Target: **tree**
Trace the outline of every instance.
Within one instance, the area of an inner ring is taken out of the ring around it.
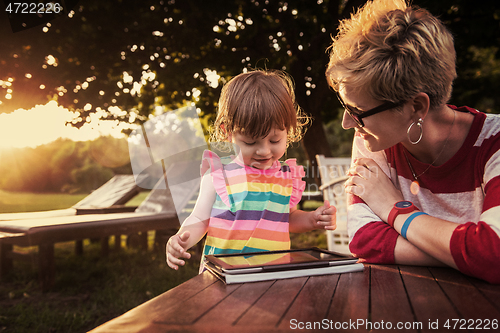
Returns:
[[[339,19],[346,17],[367,0],[249,0],[237,0],[229,2],[224,0],[174,0],[152,1],[115,0],[111,1],[88,0],[79,2],[72,12],[45,25],[16,33],[3,33],[4,46],[0,51],[0,85],[10,99],[1,96],[0,112],[7,112],[15,107],[31,105],[54,98],[64,106],[79,110],[81,116],[73,122],[80,127],[91,113],[98,113],[105,118],[142,124],[162,106],[172,109],[191,101],[195,102],[205,123],[213,119],[221,87],[228,79],[244,70],[259,67],[284,69],[295,78],[297,100],[300,106],[314,117],[314,122],[302,142],[310,160],[317,154],[331,155],[322,124],[339,117],[340,106],[326,84],[324,73],[328,61],[327,48],[336,32]],[[456,35],[460,79],[456,81],[453,100],[472,105],[484,101],[484,92],[491,93],[491,98],[486,101],[493,111],[500,103],[499,97],[492,90],[492,84],[498,83],[499,56],[496,48],[490,47],[499,43],[498,26],[500,17],[496,1],[487,0],[471,3],[466,0],[446,0],[442,1],[414,0],[413,3],[429,9],[444,20]],[[5,21],[0,20],[4,31],[8,26]]]
[[[304,141],[307,153],[313,158],[316,153],[331,155],[322,126],[323,120],[335,117],[338,107],[327,86],[324,74],[327,58],[326,49],[336,28],[339,16],[342,11],[346,14],[365,1],[347,1],[348,6],[341,1],[238,1],[230,2],[218,0],[212,1],[189,0],[185,1],[89,1],[78,4],[73,13],[50,22],[48,26],[35,28],[9,35],[8,48],[1,51],[2,69],[7,79],[13,78],[11,100],[3,100],[3,109],[37,103],[47,98],[56,98],[61,105],[80,110],[81,116],[75,122],[75,126],[81,126],[91,112],[101,112],[104,117],[133,122],[142,122],[160,106],[175,107],[193,99],[203,115],[210,120],[216,109],[221,86],[226,80],[246,69],[260,67],[284,69],[295,78],[298,104],[315,119]],[[220,83],[211,78],[216,72],[220,77]],[[111,106],[117,106],[126,112],[120,112]]]
[[[128,174],[132,173],[126,139],[118,139],[111,137],[100,137],[92,141],[76,142],[66,139],[59,139],[48,144],[36,147],[14,148],[0,152],[0,189],[12,191],[88,193],[102,185],[115,174]]]
[[[424,0],[419,2],[424,8],[428,8],[432,12],[438,14],[453,34],[455,38],[455,47],[457,54],[457,71],[458,77],[454,83],[454,90],[451,102],[457,105],[468,105],[485,112],[500,113],[500,97],[497,91],[500,83],[500,54],[497,49],[500,44],[500,3],[495,0],[480,0],[476,1],[458,0],[448,0],[436,2],[437,1]]]

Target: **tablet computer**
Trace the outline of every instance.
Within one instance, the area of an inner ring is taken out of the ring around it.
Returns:
[[[219,271],[228,274],[237,274],[278,271],[313,268],[344,265],[356,263],[358,259],[352,256],[348,256],[317,248],[308,248],[306,249],[297,249],[246,253],[207,255],[205,257],[206,265]]]

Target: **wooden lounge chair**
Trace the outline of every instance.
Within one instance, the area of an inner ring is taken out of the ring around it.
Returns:
[[[165,184],[166,179],[162,178],[141,205],[136,208],[134,212],[128,212],[101,214],[88,214],[68,216],[57,216],[5,221],[0,221],[0,244],[1,274],[12,267],[12,253],[13,245],[23,247],[38,246],[38,264],[41,283],[44,290],[50,288],[54,279],[54,243],[61,242],[79,240],[90,238],[100,238],[106,240],[102,243],[106,249],[109,236],[117,235],[140,233],[145,234],[150,230],[176,229],[180,227],[178,216],[169,189]],[[199,180],[185,190],[186,203],[198,189]],[[2,234],[6,236],[2,238]]]
[[[346,194],[343,185],[347,178],[346,173],[350,167],[351,158],[332,158],[321,155],[317,155],[316,157],[322,184],[319,189],[323,192],[323,197],[337,208],[337,228],[333,231],[327,230],[327,241],[329,250],[345,254],[350,254],[349,247],[349,237],[347,233],[347,209]]]
[[[124,204],[138,194],[142,189],[137,185],[133,175],[129,174],[116,175],[107,182],[80,201],[71,207],[66,209],[54,210],[38,212],[14,213],[6,213],[0,214],[0,221],[6,221],[45,218],[51,217],[101,213],[107,213],[131,211],[133,212],[137,207],[124,206]]]
[[[36,212],[10,213],[6,213],[0,214],[0,221],[12,221],[32,219],[38,219],[89,214],[97,214],[127,212],[133,212],[137,207],[123,205],[137,195],[142,189],[136,182],[134,176],[130,174],[123,174],[121,175],[116,175],[82,200],[71,207],[66,209],[53,210]],[[8,243],[5,238],[20,237],[24,233],[16,232],[0,232],[0,243]],[[83,252],[83,244],[81,240],[77,240],[75,244],[75,250],[78,254]],[[0,274],[8,270],[10,265],[4,260],[0,260],[1,264],[0,269]],[[2,252],[0,249],[0,255],[8,251],[4,249],[12,247],[7,244]]]

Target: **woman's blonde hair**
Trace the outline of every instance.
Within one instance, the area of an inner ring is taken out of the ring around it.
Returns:
[[[295,100],[294,85],[291,77],[282,71],[274,70],[255,70],[240,74],[234,77],[223,87],[219,101],[217,115],[211,134],[211,142],[228,142],[230,133],[239,132],[253,138],[263,137],[267,136],[273,127],[287,131],[287,143],[300,141],[305,133],[305,125],[309,123],[309,117],[305,116]]]
[[[408,6],[405,0],[373,0],[368,3],[349,19],[340,22],[339,30],[329,49],[330,59],[326,73],[327,79],[331,87],[338,92],[339,84],[358,91],[362,91],[375,100],[396,102],[405,102],[420,92],[428,93],[432,108],[446,103],[451,96],[452,83],[456,76],[455,62],[456,58],[452,36],[442,22],[424,9]]]

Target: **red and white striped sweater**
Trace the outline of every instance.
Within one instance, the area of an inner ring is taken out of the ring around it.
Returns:
[[[458,108],[450,106],[458,111],[471,113],[475,116],[468,135],[460,150],[450,160],[441,166],[431,167],[419,178],[420,190],[414,195],[409,189],[414,178],[403,153],[403,146],[399,144],[380,152],[370,152],[365,148],[361,137],[355,136],[352,159],[363,157],[372,158],[392,180],[396,187],[400,189],[405,199],[411,201],[422,211],[432,216],[457,223],[457,227],[452,236],[450,243],[451,253],[459,270],[463,273],[483,279],[492,283],[500,283],[500,115],[486,114],[467,107]],[[393,264],[396,241],[399,234],[372,212],[370,208],[358,197],[352,195],[348,196],[348,228],[351,252],[371,263]],[[422,173],[428,166],[407,154],[416,174]]]

